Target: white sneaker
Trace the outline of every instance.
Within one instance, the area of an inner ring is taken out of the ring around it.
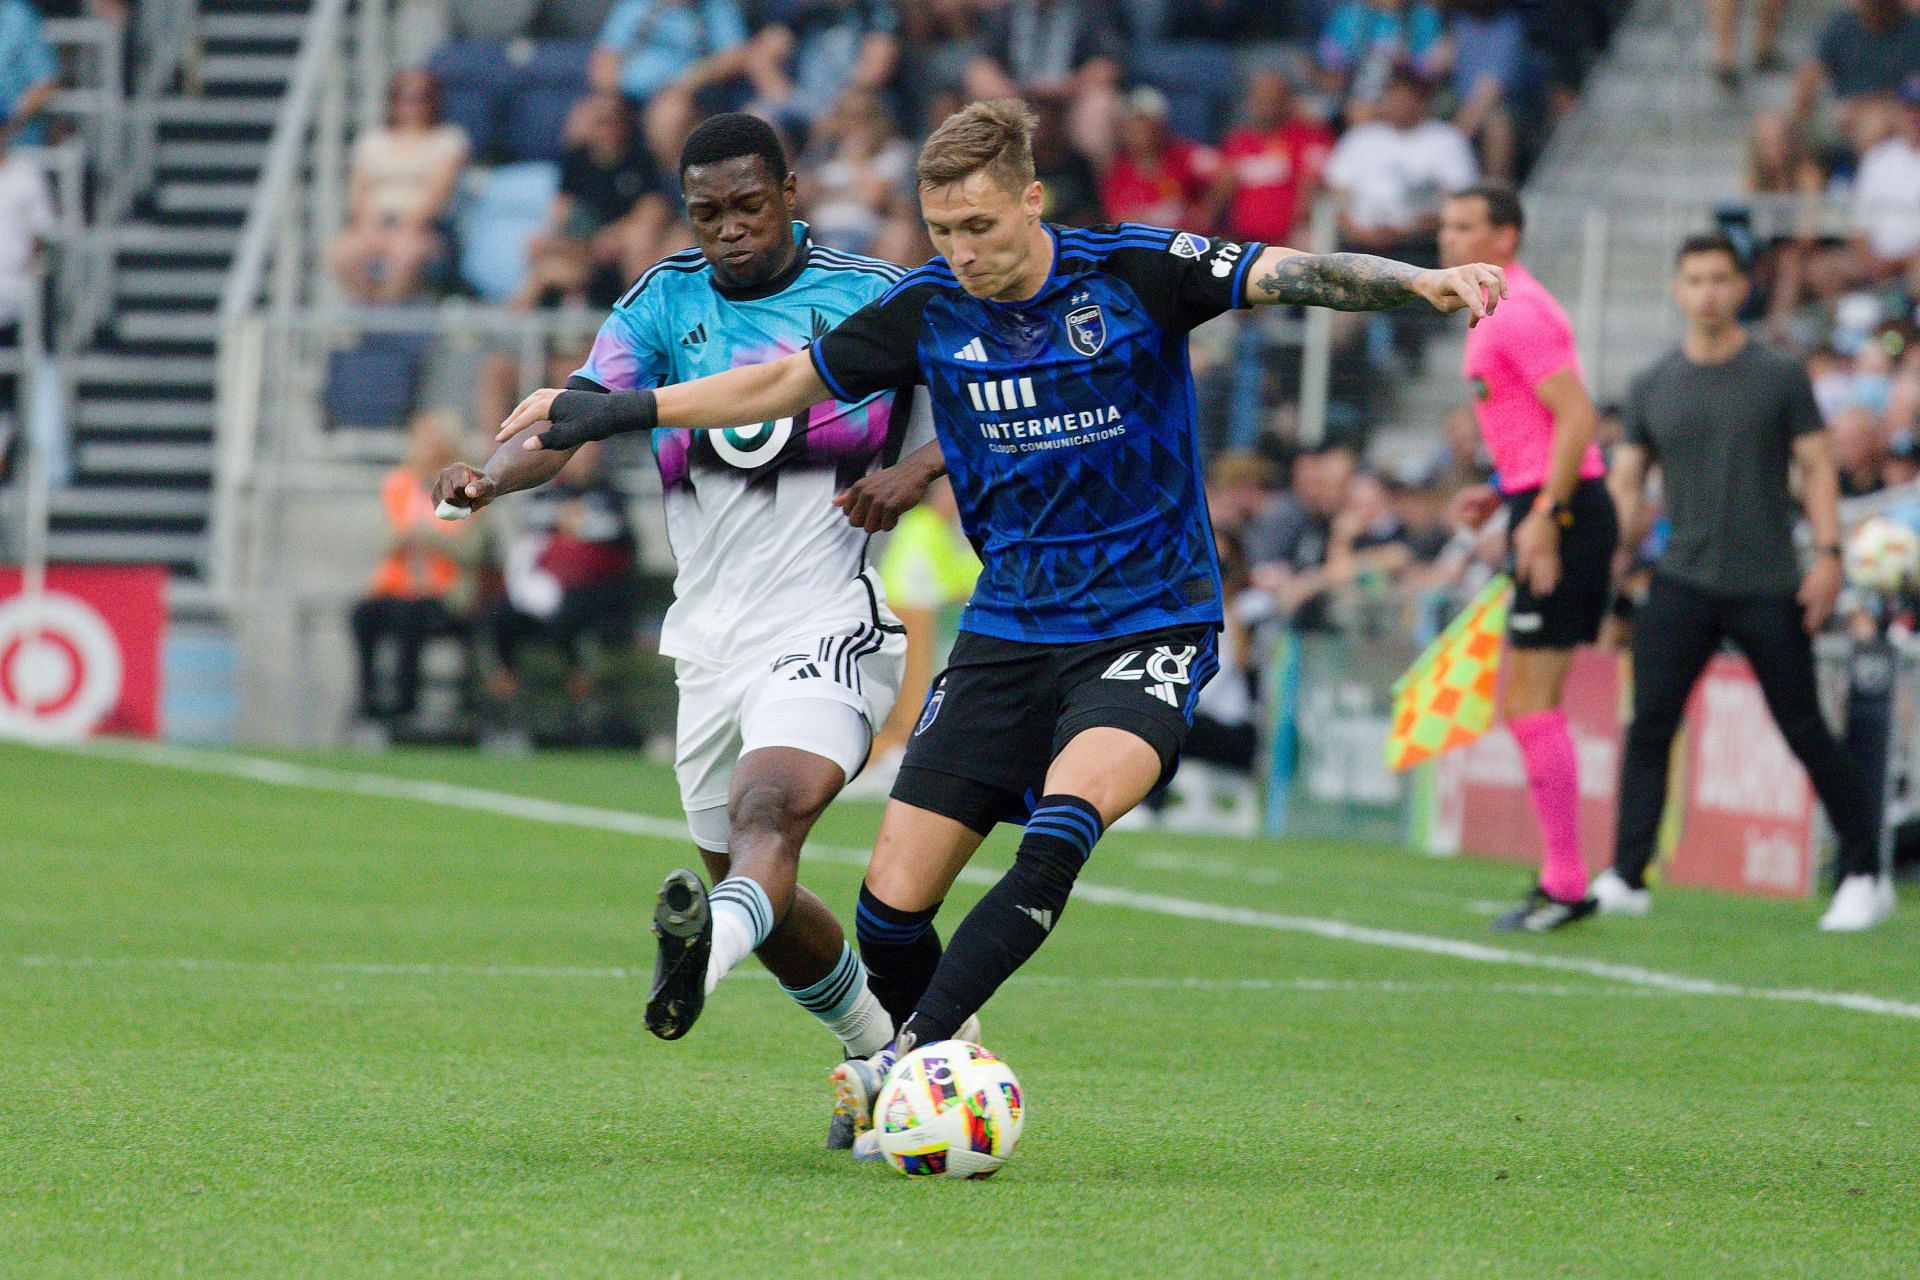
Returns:
[[[1818,923],[1822,931],[1859,931],[1874,927],[1886,921],[1894,913],[1895,895],[1890,877],[1857,874],[1845,877],[1839,885],[1828,909]]]
[[[1607,869],[1592,882],[1589,892],[1598,901],[1600,911],[1605,914],[1632,916],[1645,916],[1651,911],[1651,892],[1644,887],[1636,889],[1627,884],[1613,869]]]

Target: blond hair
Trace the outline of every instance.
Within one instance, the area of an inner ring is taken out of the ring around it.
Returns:
[[[1031,139],[1038,120],[1022,100],[1009,98],[974,103],[949,116],[926,141],[919,156],[916,173],[920,186],[937,188],[952,185],[984,170],[995,184],[1015,193],[1024,192],[1035,179]]]

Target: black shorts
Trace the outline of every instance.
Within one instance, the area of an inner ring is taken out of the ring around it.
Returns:
[[[1163,629],[1110,640],[1058,645],[1028,643],[963,632],[954,645],[947,668],[935,679],[903,759],[891,796],[901,801],[951,818],[985,835],[1000,821],[1024,822],[1041,793],[1052,758],[1077,734],[1094,726],[1128,730],[1153,746],[1161,758],[1163,784],[1172,775],[1191,724],[1198,692],[1218,670],[1218,634],[1211,624]]]
[[[1595,478],[1581,481],[1567,503],[1571,522],[1562,528],[1560,540],[1561,572],[1556,588],[1544,598],[1535,594],[1522,582],[1517,582],[1507,626],[1509,642],[1516,648],[1569,649],[1595,641],[1611,600],[1612,559],[1618,544],[1618,523],[1612,500],[1602,480]],[[1509,528],[1514,530],[1530,511],[1539,491],[1535,488],[1508,495]]]

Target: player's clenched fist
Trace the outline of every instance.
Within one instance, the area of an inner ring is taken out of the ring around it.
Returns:
[[[1414,291],[1443,314],[1465,309],[1470,313],[1470,326],[1477,323],[1495,310],[1499,301],[1507,296],[1507,283],[1503,267],[1488,263],[1469,263],[1457,267],[1424,271],[1413,282]]]
[[[442,520],[461,520],[488,504],[497,494],[496,481],[465,463],[455,463],[443,469],[436,478],[431,492],[437,513]]]

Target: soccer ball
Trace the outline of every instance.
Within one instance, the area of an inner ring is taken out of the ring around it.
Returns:
[[[874,1102],[873,1113],[880,1152],[891,1166],[909,1177],[985,1178],[998,1170],[1010,1158],[1023,1127],[1024,1107],[1020,1086],[1012,1071],[988,1050],[964,1041],[946,1040],[920,1047],[901,1059]]]
[[[1884,516],[1875,516],[1864,521],[1847,540],[1844,555],[1846,575],[1852,585],[1864,591],[1897,592],[1911,585],[1920,571],[1920,534],[1908,525]]]

